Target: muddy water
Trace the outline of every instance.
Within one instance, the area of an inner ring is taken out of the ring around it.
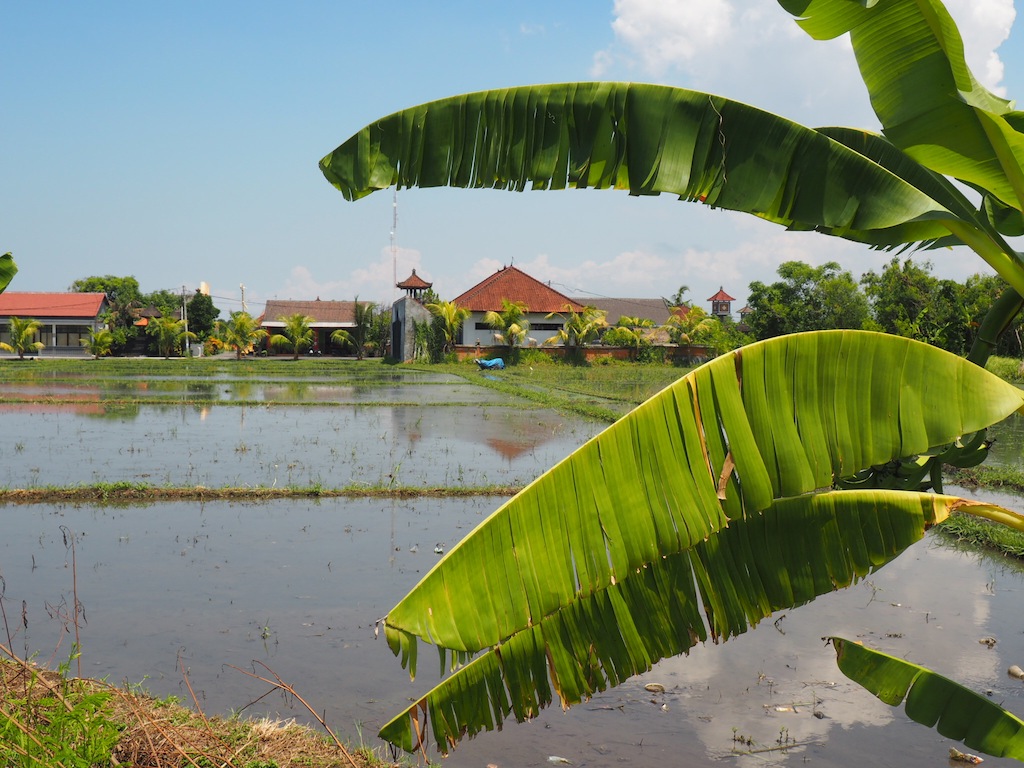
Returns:
[[[348,739],[372,742],[378,726],[437,681],[429,650],[421,652],[420,677],[412,684],[372,627],[436,560],[435,546],[445,551],[502,502],[494,497],[469,499],[276,501],[267,503],[152,504],[120,508],[89,506],[0,506],[0,583],[13,646],[25,654],[65,661],[73,638],[60,619],[76,592],[84,608],[82,673],[188,699],[182,667],[208,713],[236,712],[265,693],[267,687],[228,667],[264,663],[293,685]],[[855,588],[771,617],[758,628],[721,646],[699,646],[687,657],[663,661],[653,671],[568,712],[549,710],[536,721],[466,742],[447,760],[451,766],[541,766],[557,755],[582,766],[708,764],[943,765],[950,742],[879,702],[840,676],[823,635],[839,634],[932,667],[1024,713],[1024,686],[1004,673],[1009,664],[1024,665],[1024,624],[1019,620],[1024,576],[1003,563],[939,546],[931,536]],[[140,402],[128,406],[102,401],[117,397],[117,387],[46,389],[55,402],[2,406],[3,445],[0,484],[12,487],[125,480],[174,485],[435,484],[526,483],[597,431],[600,426],[539,410],[512,408],[494,393],[423,380],[366,386],[333,382],[190,381],[122,382]],[[1012,421],[997,435],[996,460],[1020,463],[1024,429]],[[275,694],[244,711],[304,718],[303,710]],[[146,393],[181,397],[179,405],[145,403]],[[64,531],[74,533],[76,569],[64,541]],[[331,404],[309,409],[285,404],[296,399]],[[666,686],[663,695],[643,690],[650,681]],[[408,402],[459,403],[424,409]],[[266,401],[266,406],[230,405],[227,401]],[[977,641],[988,635],[999,640],[993,649]],[[220,398],[225,405],[188,403]]]
[[[76,588],[87,619],[81,630],[84,675],[142,684],[155,694],[186,696],[179,658],[207,713],[236,712],[267,689],[226,665],[248,668],[253,660],[270,666],[327,716],[330,723],[349,738],[372,738],[380,724],[437,681],[429,650],[421,653],[420,676],[411,684],[372,626],[436,560],[435,547],[449,548],[502,501],[498,498],[463,500],[274,502],[259,504],[157,504],[130,508],[21,506],[4,507],[0,565],[6,586],[4,604],[19,651],[66,658],[72,639],[56,617]],[[689,656],[663,661],[651,672],[566,713],[551,709],[535,722],[483,736],[460,747],[447,762],[451,766],[546,765],[552,755],[588,766],[698,764],[724,758],[744,764],[891,765],[943,765],[949,742],[880,703],[842,677],[821,637],[835,633],[930,666],[1024,712],[1024,685],[1004,674],[1009,664],[1024,664],[1024,637],[1020,614],[1024,576],[1004,564],[942,547],[929,537],[861,584],[798,609],[777,614],[749,633],[719,646],[697,647]],[[304,717],[295,704],[273,695],[246,711]],[[777,747],[780,739],[803,744],[787,751],[732,756],[741,736],[744,750]],[[77,585],[62,531],[74,531]],[[642,687],[650,681],[665,685],[665,694],[649,694]],[[991,649],[977,641],[985,635],[1000,641]],[[19,629],[22,599],[29,628]]]
[[[133,406],[129,412],[96,412],[100,404],[56,402],[0,405],[0,415],[6,435],[5,459],[0,465],[0,487],[26,487],[124,481],[161,485],[250,486],[371,485],[479,485],[527,483],[601,429],[600,424],[536,409],[514,409],[499,404],[426,406],[394,405],[341,405],[332,407],[151,405]],[[406,388],[406,397],[416,396],[424,387]]]

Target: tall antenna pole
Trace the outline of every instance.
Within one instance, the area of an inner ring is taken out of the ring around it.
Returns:
[[[240,284],[241,296],[241,312],[247,312],[247,307],[245,297],[245,288],[244,284]]]
[[[393,266],[392,297],[392,304],[396,300],[397,290],[397,243],[396,239],[397,233],[398,215],[397,192],[397,187],[393,193],[393,221],[390,236],[390,243]]]

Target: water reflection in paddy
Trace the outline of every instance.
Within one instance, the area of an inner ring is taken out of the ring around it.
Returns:
[[[241,708],[266,690],[223,665],[264,661],[296,688],[346,736],[371,738],[384,721],[436,682],[435,655],[423,648],[418,679],[411,684],[373,625],[436,561],[435,544],[448,549],[501,502],[501,498],[397,500],[327,499],[317,502],[159,504],[127,508],[34,506],[0,506],[4,531],[0,551],[8,617],[26,600],[27,633],[12,625],[17,649],[47,658],[61,640],[65,659],[71,642],[47,607],[71,600],[72,576],[60,526],[77,533],[77,589],[88,621],[82,629],[84,675],[145,684],[154,694],[188,696],[176,667],[179,654],[207,712],[224,713]],[[860,585],[766,620],[758,629],[719,646],[698,646],[689,656],[662,662],[655,670],[564,714],[555,706],[535,722],[466,742],[446,763],[452,766],[540,766],[556,754],[581,766],[702,764],[729,754],[735,735],[749,737],[759,746],[772,746],[781,733],[809,745],[793,751],[732,759],[745,764],[885,765],[924,766],[944,765],[949,742],[844,680],[820,637],[835,633],[936,668],[1021,712],[1024,687],[1004,674],[1009,664],[1024,664],[1024,640],[1018,614],[1024,581],[1019,571],[998,562],[936,546],[930,537]],[[273,696],[252,710],[301,717],[302,711]],[[642,687],[650,681],[666,686],[666,694],[649,694]],[[988,634],[1000,641],[992,650],[977,641]]]
[[[335,407],[142,405],[120,404],[117,410],[97,413],[98,403],[35,403],[0,406],[5,432],[14,442],[0,468],[0,485],[15,488],[120,481],[158,485],[253,486],[310,486],[339,487],[354,483],[373,485],[474,485],[527,483],[601,429],[601,424],[548,411],[497,406],[339,406]]]

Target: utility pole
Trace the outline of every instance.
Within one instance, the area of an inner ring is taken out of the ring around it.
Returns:
[[[241,312],[247,312],[247,307],[245,297],[245,288],[244,284],[240,284],[241,296]]]
[[[186,285],[182,285],[182,313],[185,333],[184,340],[185,349],[187,358],[191,356],[191,350],[188,337],[188,323],[187,314],[186,291]]]

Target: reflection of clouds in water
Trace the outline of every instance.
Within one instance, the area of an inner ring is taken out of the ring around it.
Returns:
[[[1020,607],[1013,594],[1024,587],[1024,578],[1012,571],[1000,576],[1000,591],[995,597],[986,585],[992,580],[990,569],[975,556],[939,547],[926,539],[851,589],[825,596],[808,605],[774,614],[753,630],[719,645],[696,646],[688,656],[661,661],[652,672],[626,684],[618,693],[650,704],[642,685],[657,681],[668,690],[655,701],[669,705],[665,721],[692,728],[710,755],[729,754],[734,733],[752,738],[759,747],[774,746],[782,728],[792,741],[826,743],[831,730],[868,728],[863,738],[873,742],[872,728],[906,729],[929,744],[942,738],[921,726],[908,724],[902,709],[891,708],[849,680],[837,669],[834,650],[820,639],[834,634],[931,668],[977,691],[993,690],[995,700],[1024,699],[1024,688],[1004,675],[1007,666],[1024,658],[1024,640],[1014,618]],[[761,755],[772,763],[799,764],[804,753],[798,749],[785,754],[775,752]],[[1001,639],[997,649],[991,651],[977,640],[988,634]],[[1017,605],[1017,610],[996,610],[992,602],[999,597]],[[812,714],[816,708],[824,717],[820,720]],[[776,711],[776,707],[793,708],[797,711]]]

